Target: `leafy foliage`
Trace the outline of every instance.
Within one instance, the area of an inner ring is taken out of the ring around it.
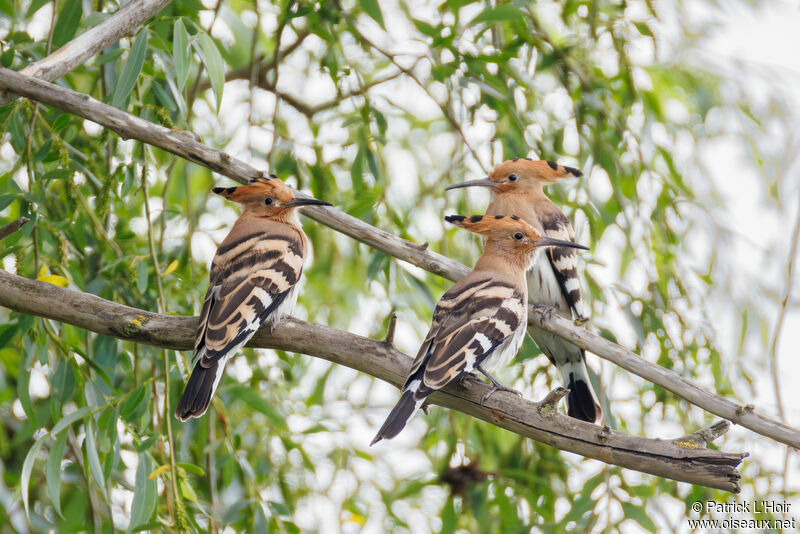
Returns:
[[[478,240],[443,228],[441,212],[480,213],[486,197],[442,194],[444,185],[483,174],[491,164],[512,156],[532,156],[580,165],[586,177],[549,191],[575,222],[581,242],[593,245],[584,282],[597,328],[660,364],[707,383],[726,396],[734,392],[702,304],[712,283],[713,253],[701,270],[681,259],[693,211],[715,195],[684,177],[697,163],[673,154],[677,143],[706,136],[703,125],[710,111],[723,105],[716,78],[696,69],[656,61],[659,15],[649,3],[569,1],[555,3],[444,1],[436,7],[414,2],[231,2],[203,5],[196,0],[176,0],[137,32],[63,78],[64,84],[159,124],[194,131],[206,142],[249,159],[372,224],[470,263],[477,256]],[[569,457],[462,415],[435,408],[396,440],[371,450],[365,445],[396,396],[392,389],[345,369],[283,351],[247,351],[231,364],[209,415],[182,425],[170,419],[191,355],[126,343],[46,320],[0,310],[0,455],[3,467],[0,532],[171,529],[299,532],[337,523],[342,530],[440,532],[617,531],[632,522],[650,532],[673,522],[658,511],[666,503],[689,517],[689,503],[724,495]],[[62,276],[71,287],[132,306],[183,315],[196,314],[203,296],[210,256],[236,213],[208,191],[218,181],[209,171],[46,106],[20,101],[1,109],[0,218],[29,217],[27,225],[3,242],[2,265],[24,276]],[[380,337],[392,311],[400,312],[400,347],[413,353],[445,282],[310,222],[306,227],[315,249],[296,316]],[[102,18],[79,0],[0,2],[3,65],[18,69],[50,52]],[[695,428],[709,420],[662,389],[607,368],[602,371],[611,426],[655,435]],[[528,341],[507,379],[538,399],[557,379]],[[750,474],[743,485],[751,487],[773,475],[766,468]],[[111,13],[118,4],[98,1],[92,8]],[[19,488],[23,505],[7,497]]]

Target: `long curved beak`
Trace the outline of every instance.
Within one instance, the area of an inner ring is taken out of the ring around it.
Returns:
[[[583,250],[591,250],[587,247],[574,242],[550,238],[546,237],[542,237],[534,243],[536,247],[549,246],[560,246],[578,249]]]
[[[445,190],[449,190],[468,187],[477,186],[492,187],[496,185],[496,184],[487,178],[483,178],[485,179],[467,181],[460,183],[451,185],[446,187]]]
[[[326,206],[333,206],[331,203],[311,198],[296,198],[292,200],[283,204],[284,207],[296,207],[309,205]]]

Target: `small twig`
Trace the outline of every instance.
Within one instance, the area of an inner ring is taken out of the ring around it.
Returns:
[[[707,427],[702,428],[688,435],[672,440],[679,446],[690,448],[706,447],[710,443],[726,433],[730,427],[730,423],[725,420],[720,420]]]
[[[390,318],[386,336],[383,342],[388,345],[393,346],[397,320],[397,314],[393,311]]]
[[[0,228],[0,240],[1,240],[15,232],[19,230],[29,219],[25,217],[19,217],[19,218],[1,227]]]
[[[794,267],[794,263],[798,248],[798,243],[800,240],[800,206],[799,204],[797,216],[792,234],[785,289],[781,302],[778,316],[770,347],[771,369],[775,396],[779,415],[781,420],[785,422],[785,417],[779,379],[777,348],[783,326],[788,303],[790,299],[793,285]]]
[[[561,399],[568,395],[569,391],[568,389],[560,386],[558,386],[547,394],[544,399],[540,400],[539,413],[544,417],[549,417],[557,413],[557,406]]]

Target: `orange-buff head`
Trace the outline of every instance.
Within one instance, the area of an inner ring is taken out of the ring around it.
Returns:
[[[536,191],[541,190],[542,186],[552,184],[562,179],[582,176],[582,172],[576,168],[559,165],[553,161],[532,160],[525,158],[513,158],[502,163],[493,169],[488,177],[478,180],[472,180],[446,187],[446,190],[476,186],[490,187],[496,193],[502,193],[516,191]]]
[[[283,218],[289,216],[294,208],[307,205],[332,206],[330,203],[311,198],[297,198],[292,188],[276,178],[268,179],[252,179],[250,184],[236,187],[214,187],[212,191],[228,200],[242,204],[245,211],[257,216],[271,218]]]

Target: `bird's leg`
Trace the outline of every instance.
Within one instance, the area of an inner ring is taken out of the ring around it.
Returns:
[[[553,313],[558,312],[558,307],[553,305],[538,304],[534,304],[534,308],[540,311],[541,315],[541,321],[544,322],[549,321],[552,317]]]
[[[459,387],[466,387],[465,381],[470,380],[480,380],[475,373],[470,371],[467,371],[462,373],[460,377],[457,380]]]
[[[483,406],[485,401],[498,390],[507,391],[511,393],[514,393],[522,397],[522,393],[512,388],[505,386],[501,384],[488,372],[480,365],[475,368],[486,376],[490,380],[493,385],[491,389],[483,395],[480,402],[481,406]]]
[[[587,316],[579,316],[581,317],[576,317],[573,321],[576,326],[581,326],[585,324],[585,323],[589,321],[589,317]]]

